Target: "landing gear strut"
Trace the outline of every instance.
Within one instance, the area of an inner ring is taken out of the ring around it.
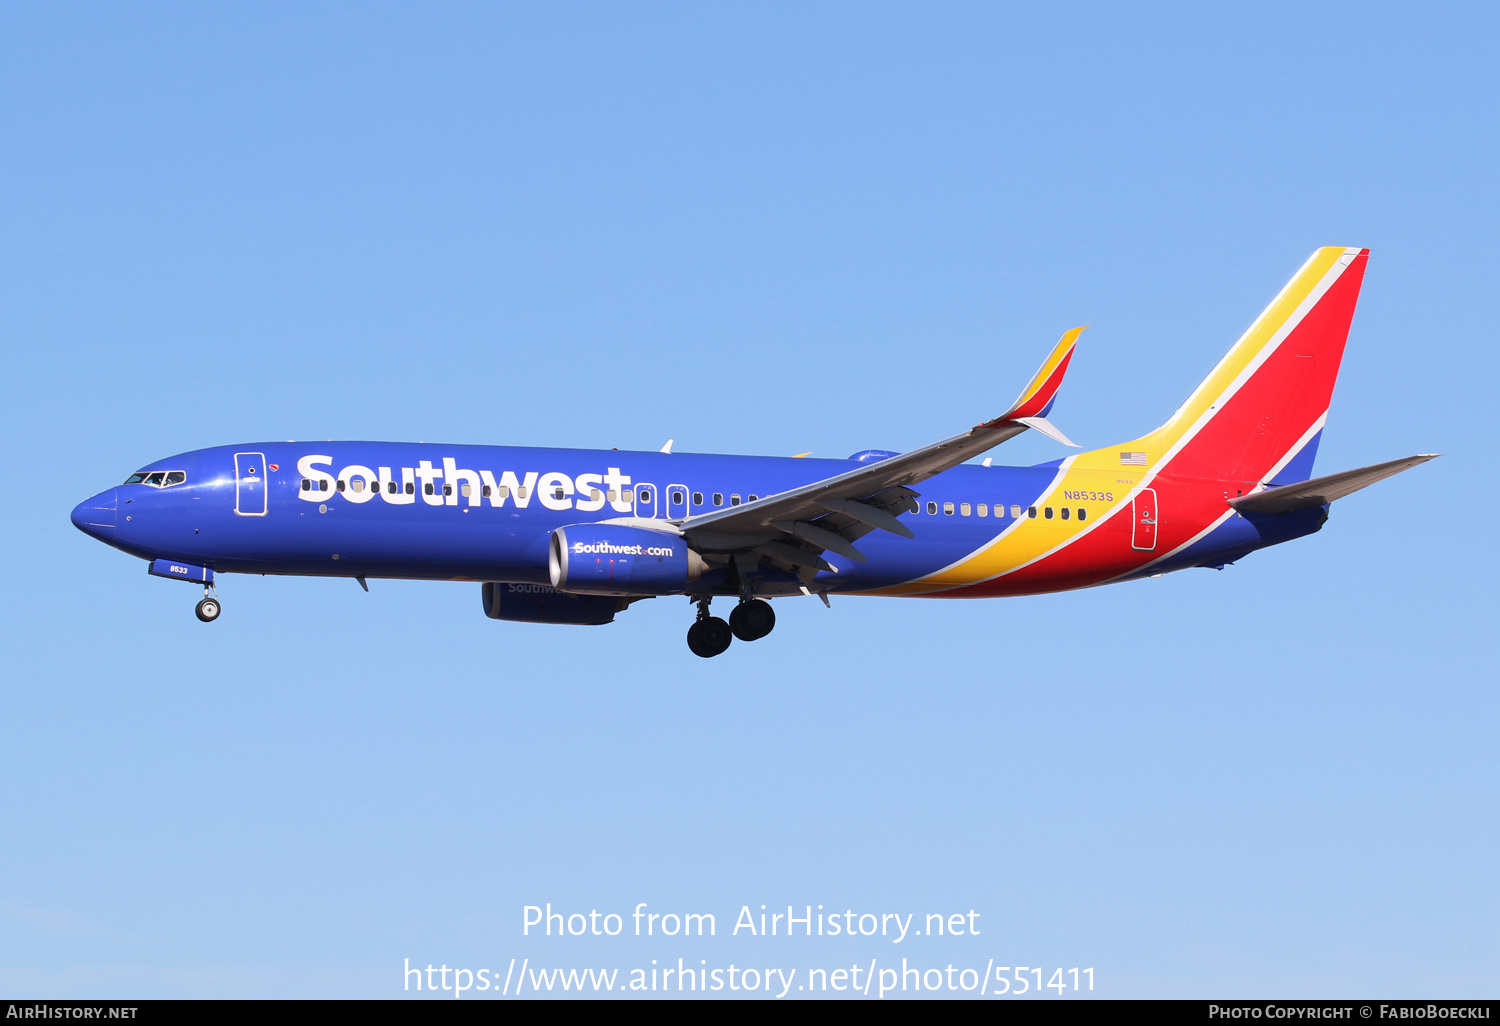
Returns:
[[[214,621],[220,615],[221,609],[220,603],[216,596],[211,594],[210,589],[205,586],[204,593],[204,598],[197,603],[195,613],[199,620],[206,623]]]
[[[710,597],[704,596],[698,600],[698,609],[697,618],[687,633],[688,646],[694,654],[704,658],[709,658],[721,654],[729,648],[734,636],[729,625],[721,618],[709,615]]]

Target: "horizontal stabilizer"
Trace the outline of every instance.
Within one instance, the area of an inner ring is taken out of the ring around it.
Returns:
[[[1421,454],[1265,490],[1229,500],[1229,505],[1242,513],[1276,514],[1325,505],[1391,476],[1435,458],[1441,454]]]

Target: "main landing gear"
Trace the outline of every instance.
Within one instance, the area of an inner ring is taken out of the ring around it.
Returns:
[[[729,626],[735,637],[746,642],[757,640],[769,634],[775,626],[775,615],[770,603],[759,599],[747,599],[741,601],[732,612],[729,618]]]
[[[694,654],[704,658],[709,658],[721,654],[728,649],[733,639],[730,626],[722,618],[711,616],[709,610],[710,597],[704,596],[698,600],[698,611],[696,620],[689,629],[687,636],[688,646]]]
[[[716,656],[727,650],[735,637],[746,642],[757,640],[769,634],[775,625],[775,614],[767,601],[745,597],[734,609],[728,621],[709,615],[710,596],[698,598],[698,615],[687,635],[688,646],[694,654],[704,658]]]
[[[221,606],[217,597],[211,594],[209,588],[205,587],[204,598],[197,603],[195,613],[199,620],[206,623],[216,620],[221,613]]]

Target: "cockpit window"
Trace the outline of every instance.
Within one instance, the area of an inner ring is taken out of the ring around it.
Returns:
[[[182,471],[158,471],[156,472],[138,472],[133,474],[126,480],[125,484],[135,484],[140,483],[160,488],[186,483],[186,474]]]

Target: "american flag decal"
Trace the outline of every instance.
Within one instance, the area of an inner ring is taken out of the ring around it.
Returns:
[[[1147,454],[1143,452],[1120,452],[1120,464],[1123,466],[1147,466]]]

